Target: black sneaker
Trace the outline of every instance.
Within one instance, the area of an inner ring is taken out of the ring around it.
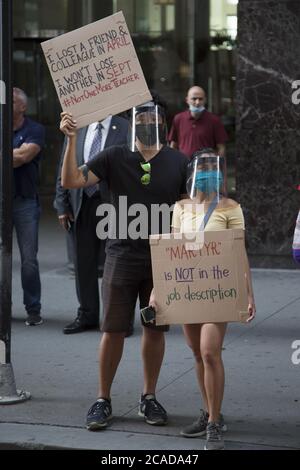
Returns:
[[[43,320],[40,314],[29,314],[26,321],[25,320],[25,325],[28,326],[34,326],[41,325],[43,322]]]
[[[112,409],[110,400],[100,398],[92,405],[88,412],[86,420],[86,428],[91,431],[99,430],[104,428],[108,425],[108,421],[112,418]]]
[[[153,425],[165,425],[167,422],[167,413],[160,403],[156,400],[155,395],[151,394],[142,395],[139,405],[139,410],[138,415],[143,417],[148,424]]]

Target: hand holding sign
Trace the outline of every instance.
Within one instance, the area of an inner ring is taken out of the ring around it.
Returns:
[[[254,301],[255,300],[251,297],[252,298],[248,298],[248,312],[249,316],[246,321],[248,323],[252,321],[255,317],[256,313],[256,307]]]
[[[66,112],[62,112],[64,113],[61,113],[61,118],[60,129],[66,136],[71,137],[76,135],[77,131],[77,124],[76,120],[73,119],[72,115]]]

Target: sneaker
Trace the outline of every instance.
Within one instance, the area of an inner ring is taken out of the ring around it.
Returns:
[[[202,409],[200,411],[200,415],[198,419],[190,425],[187,426],[181,430],[180,434],[185,437],[190,438],[196,437],[200,437],[206,434],[206,430],[208,422],[208,418],[209,416],[207,412]],[[225,423],[224,418],[222,414],[220,414],[218,425],[219,425],[222,432],[228,431],[227,430],[227,426]]]
[[[219,418],[218,424],[222,432],[226,432],[227,430],[227,424],[225,422],[223,414],[220,413]]]
[[[86,428],[91,431],[94,431],[105,428],[108,424],[108,422],[112,417],[112,412],[111,401],[107,399],[100,398],[92,405],[88,412],[86,420]]]
[[[209,416],[207,412],[202,409],[201,408],[199,417],[196,421],[182,429],[180,433],[182,436],[190,438],[191,437],[198,437],[203,435],[206,434],[206,430],[208,422],[208,418]]]
[[[29,314],[25,322],[25,325],[28,326],[35,326],[40,325],[44,322],[43,321],[42,317],[38,314]]]
[[[139,405],[139,410],[138,415],[143,417],[148,424],[153,425],[165,425],[167,422],[167,413],[160,403],[156,400],[155,395],[151,394],[142,395]]]
[[[224,441],[222,435],[222,433],[220,427],[218,423],[210,422],[207,426],[207,433],[206,442],[204,448],[204,450],[224,450],[225,448]]]

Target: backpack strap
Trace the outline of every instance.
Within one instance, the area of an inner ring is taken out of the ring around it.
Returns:
[[[199,230],[203,232],[210,218],[218,203],[218,200],[217,195],[212,202],[211,202],[205,215],[202,222]]]

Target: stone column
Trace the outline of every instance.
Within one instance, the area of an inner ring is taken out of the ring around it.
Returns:
[[[300,182],[300,106],[292,103],[292,83],[300,78],[300,0],[240,0],[238,8],[238,40],[237,63],[237,100],[236,104],[237,122],[237,198],[243,207],[246,219],[248,250],[249,254],[284,255],[291,258],[291,246],[296,217],[300,204],[300,192],[295,189]]]

